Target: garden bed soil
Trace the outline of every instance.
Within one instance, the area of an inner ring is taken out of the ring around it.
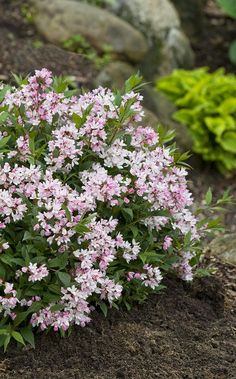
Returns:
[[[160,295],[153,296],[142,305],[135,306],[131,312],[111,310],[106,318],[101,314],[94,311],[91,324],[85,328],[75,328],[69,338],[62,339],[54,333],[36,336],[36,350],[28,346],[22,349],[13,345],[6,354],[0,353],[0,379],[26,378],[39,379],[43,378],[98,379],[150,379],[154,378],[169,379],[236,379],[236,287],[235,283],[236,267],[219,263],[210,257],[210,264],[218,268],[217,276],[196,281],[191,286],[174,279],[166,280],[167,290]],[[56,74],[74,75],[78,84],[89,88],[97,72],[86,59],[75,54],[66,52],[55,46],[46,44],[23,16],[25,1],[15,0],[0,0],[0,80],[10,81],[12,71],[23,75],[43,66],[49,67]],[[235,68],[227,58],[227,50],[229,43],[235,36],[235,22],[218,14],[210,0],[205,10],[205,27],[202,35],[194,45],[197,66],[208,65],[213,70],[223,65],[228,71],[235,72]],[[236,178],[226,179],[216,172],[214,168],[194,158],[190,185],[198,202],[210,184],[215,194],[219,195],[229,186],[236,195]],[[231,207],[225,218],[230,231],[236,231],[236,207]]]
[[[220,173],[219,173],[214,165],[204,161],[200,158],[202,156],[192,155],[188,162],[192,168],[189,171],[189,187],[192,192],[193,197],[198,204],[200,204],[204,198],[209,188],[211,188],[213,195],[213,202],[217,201],[221,197],[225,191],[229,191],[230,195],[234,198],[233,199],[232,203],[225,207],[225,211],[220,214],[223,223],[226,229],[226,232],[232,233],[236,232],[236,178],[235,174],[229,177],[225,177]]]
[[[32,17],[27,2],[23,0],[0,0],[0,81],[14,82],[12,73],[25,76],[37,69],[45,67],[52,71],[54,75],[65,75],[72,76],[77,85],[87,88],[91,87],[92,80],[96,75],[97,71],[90,61],[85,57],[75,53],[66,51],[61,48],[48,43],[38,34],[33,25],[26,19]]]
[[[11,347],[7,354],[1,353],[0,375],[1,379],[15,379],[19,378],[32,379],[54,378],[95,379],[152,379],[156,378],[165,379],[236,379],[236,315],[232,308],[224,307],[224,296],[222,282],[216,278],[195,281],[194,286],[188,286],[179,281],[169,279],[166,281],[167,289],[163,294],[150,297],[143,305],[135,306],[131,312],[111,310],[105,320],[102,314],[94,312],[91,324],[85,328],[75,328],[70,337],[63,339],[54,334],[40,335],[36,338],[36,349]]]
[[[236,38],[236,21],[223,13],[216,4],[216,0],[207,0],[203,13],[203,28],[192,42],[192,46],[195,53],[195,66],[200,67],[205,66],[209,67],[211,71],[224,67],[227,73],[228,72],[236,73],[236,65],[230,62],[228,55],[229,46]]]

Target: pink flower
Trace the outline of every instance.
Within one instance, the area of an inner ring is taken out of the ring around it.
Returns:
[[[42,265],[38,267],[36,263],[34,264],[30,263],[28,267],[23,267],[22,270],[23,273],[29,273],[29,275],[28,280],[33,282],[37,281],[41,281],[44,277],[48,276],[49,272],[44,263],[43,265]]]
[[[172,244],[172,238],[168,236],[165,236],[163,246],[163,250],[166,250],[164,251],[168,250],[168,249]]]

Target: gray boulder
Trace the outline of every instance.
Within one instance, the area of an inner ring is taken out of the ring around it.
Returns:
[[[31,0],[35,10],[34,22],[39,32],[51,43],[59,44],[77,34],[83,35],[90,43],[94,47],[101,53],[108,45],[112,54],[117,57],[122,57],[135,62],[139,62],[144,56],[148,47],[145,39],[141,32],[132,27],[131,25],[118,17],[107,11],[88,4],[70,0]]]
[[[180,27],[180,20],[177,12],[174,7],[169,0],[114,0],[111,4],[111,8],[119,15],[128,21],[138,29],[143,31],[142,32],[146,35],[150,37],[163,35],[164,38],[164,31],[170,29],[170,27]]]
[[[115,62],[111,62],[102,69],[94,81],[94,84],[96,87],[100,85],[104,87],[114,88],[118,89],[122,89],[124,86],[124,82],[137,71],[133,66],[125,62],[121,61],[113,61]]]
[[[169,55],[173,64],[173,68],[177,67],[181,67],[183,66],[187,69],[193,67],[194,59],[193,51],[190,47],[189,41],[188,39],[181,29],[175,28],[171,28],[167,36],[165,48],[168,53],[169,51]]]
[[[156,130],[157,130],[158,125],[160,122],[158,118],[153,112],[146,108],[144,108],[144,117],[142,121],[141,122],[142,126],[147,126],[151,127]]]
[[[168,0],[114,0],[109,8],[114,12],[134,26],[146,36],[149,44],[149,51],[140,67],[141,71],[143,71],[148,80],[157,75],[164,75],[169,73],[175,68],[189,68],[193,67],[194,57],[189,41],[181,29],[180,20],[177,12],[172,3]]]
[[[234,234],[225,234],[227,235],[217,237],[210,243],[209,248],[211,254],[217,257],[224,263],[233,264],[231,265],[236,265],[236,235]]]

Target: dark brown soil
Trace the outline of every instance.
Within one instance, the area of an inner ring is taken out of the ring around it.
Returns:
[[[62,339],[55,334],[37,335],[35,351],[29,347],[21,349],[13,345],[7,354],[0,353],[0,379],[28,378],[37,379],[65,378],[76,379],[150,379],[154,378],[167,379],[236,379],[236,267],[221,264],[211,258],[206,258],[212,266],[219,268],[215,278],[200,280],[189,286],[171,278],[166,281],[167,289],[162,295],[151,297],[145,304],[134,307],[131,312],[111,310],[106,320],[100,313],[94,312],[92,324],[85,328],[75,328],[70,337]],[[79,85],[90,86],[97,71],[85,59],[54,46],[46,44],[22,15],[24,11],[25,0],[0,0],[0,80],[10,81],[11,72],[25,75],[37,68],[47,67],[57,74],[74,75]],[[212,69],[223,66],[234,73],[235,67],[227,60],[227,49],[230,41],[235,37],[235,22],[218,14],[214,5],[209,0],[205,13],[203,36],[194,45],[197,66],[208,65]],[[194,168],[191,175],[193,193],[199,200],[210,184],[218,196],[229,186],[236,195],[236,179],[225,179],[210,166],[198,159],[193,161]],[[236,229],[236,209],[232,207],[226,216],[226,221],[232,230]],[[40,48],[38,41],[43,43]]]
[[[137,306],[129,313],[125,311],[111,311],[106,319],[100,314],[94,313],[94,321],[86,328],[76,328],[68,339],[60,339],[57,335],[38,336],[36,350],[25,348],[21,350],[14,347],[5,355],[1,354],[0,374],[2,379],[31,378],[38,378],[113,379],[113,378],[132,379],[156,378],[167,379],[236,379],[236,317],[232,310],[224,311],[224,298],[220,282],[216,279],[205,279],[195,283],[194,287],[184,288],[183,283],[179,281],[170,280],[166,282],[168,289],[164,295],[152,296],[143,306]]]
[[[27,2],[23,0],[0,0],[0,80],[7,81],[12,80],[12,73],[25,76],[37,69],[45,67],[52,71],[56,75],[66,75],[73,76],[76,82],[84,87],[91,87],[91,83],[96,74],[96,70],[88,60],[84,57],[47,43],[43,39],[36,31],[33,26],[27,19],[30,15],[28,8]]]
[[[208,189],[211,188],[213,195],[213,201],[215,201],[223,195],[224,191],[229,190],[230,195],[233,197],[232,203],[225,208],[225,212],[221,212],[221,217],[227,231],[232,232],[236,232],[236,175],[227,178],[217,171],[216,167],[208,162],[203,161],[200,156],[193,155],[188,162],[192,167],[189,173],[189,186],[197,203],[201,203]]]
[[[236,66],[230,62],[228,55],[228,50],[231,42],[236,39],[236,21],[230,17],[226,17],[216,4],[216,0],[207,0],[206,3],[203,14],[204,18],[202,23],[203,27],[201,31],[194,39],[193,46],[195,53],[195,63],[197,67],[208,66],[213,71],[221,67],[225,68],[227,72],[236,73]]]

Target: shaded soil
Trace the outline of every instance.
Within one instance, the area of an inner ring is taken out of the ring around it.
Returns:
[[[25,76],[37,69],[45,67],[53,71],[54,75],[66,75],[73,76],[77,84],[87,88],[91,88],[91,82],[96,74],[96,70],[90,62],[84,57],[78,54],[66,51],[60,48],[46,42],[36,31],[31,23],[27,21],[27,17],[30,18],[30,12],[28,9],[27,2],[23,0],[0,0],[0,81],[12,81],[12,73]]]
[[[202,28],[193,43],[192,46],[195,53],[195,64],[197,67],[208,66],[213,71],[223,66],[227,72],[236,73],[236,65],[231,63],[228,57],[228,50],[231,42],[236,39],[236,21],[230,17],[226,17],[220,9],[216,5],[216,1],[212,0],[207,0],[203,12],[203,17]]]
[[[234,197],[232,203],[225,208],[225,212],[221,214],[222,221],[225,226],[227,232],[235,232],[236,230],[236,175],[227,178],[217,171],[216,167],[212,164],[208,162],[202,160],[201,156],[194,155],[189,159],[189,163],[191,167],[188,178],[189,178],[189,187],[193,194],[193,196],[197,203],[201,203],[208,189],[211,188],[213,193],[213,203],[223,195],[224,191],[229,190],[230,195]]]
[[[211,257],[206,257],[207,264],[218,268],[215,278],[200,280],[189,286],[171,278],[166,281],[167,291],[161,295],[152,297],[143,305],[136,306],[131,312],[111,310],[106,320],[100,313],[94,312],[92,324],[85,328],[75,328],[70,337],[61,340],[56,334],[38,335],[35,350],[28,347],[22,349],[12,346],[7,354],[0,353],[0,379],[28,378],[45,379],[51,378],[98,379],[150,379],[154,378],[169,379],[236,379],[236,267],[221,264]],[[57,74],[73,75],[79,85],[89,87],[97,71],[86,59],[46,43],[26,20],[27,6],[24,10],[25,1],[15,0],[0,0],[0,80],[10,81],[11,72],[24,75],[42,66],[47,67]],[[206,6],[203,34],[194,45],[197,66],[208,65],[212,70],[223,65],[229,71],[235,72],[235,67],[227,60],[227,51],[229,43],[236,36],[234,21],[216,13],[216,9],[210,0]],[[210,185],[218,196],[229,186],[236,195],[236,178],[225,179],[210,166],[198,159],[194,159],[190,186],[198,200]],[[232,232],[236,229],[236,208],[231,207],[225,218]]]
[[[88,327],[75,329],[69,338],[61,339],[56,335],[38,336],[36,350],[29,348],[19,349],[13,348],[5,355],[1,354],[0,375],[2,379],[27,378],[38,378],[113,379],[117,378],[128,379],[158,378],[163,379],[236,379],[236,314],[231,310],[224,311],[224,297],[221,282],[216,279],[205,279],[194,283],[193,287],[185,288],[180,281],[167,280],[168,289],[165,294],[151,297],[144,305],[135,307],[130,313],[112,310],[106,320],[101,314],[95,313],[93,317],[94,321]]]

